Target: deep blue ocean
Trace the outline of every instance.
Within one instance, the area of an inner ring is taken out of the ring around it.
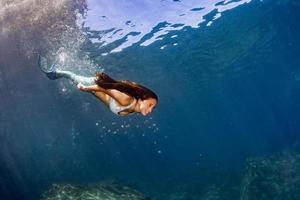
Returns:
[[[299,0],[255,0],[241,1],[193,0],[119,1],[89,0],[65,1],[1,0],[0,5],[0,200],[30,200],[41,199],[42,194],[53,184],[92,185],[107,181],[113,181],[132,187],[154,200],[300,200],[300,4]],[[80,91],[66,79],[50,80],[38,69],[36,52],[52,60],[59,59],[62,68],[84,75],[91,75],[96,71],[104,71],[114,78],[132,80],[153,89],[159,97],[159,103],[151,115],[145,117],[137,114],[124,117],[117,116],[111,112],[99,101],[91,95]]]

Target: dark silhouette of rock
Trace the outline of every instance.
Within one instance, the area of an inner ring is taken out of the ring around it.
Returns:
[[[42,200],[150,200],[150,198],[144,195],[136,190],[129,187],[114,183],[105,183],[103,184],[99,184],[91,186],[79,186],[68,184],[53,184],[48,191],[42,194]]]
[[[292,153],[287,151],[282,154],[264,158],[252,158],[247,160],[246,168],[246,172],[242,183],[241,192],[241,200],[293,200],[300,199],[300,154]]]

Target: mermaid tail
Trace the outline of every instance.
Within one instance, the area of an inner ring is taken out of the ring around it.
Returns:
[[[60,78],[57,74],[56,71],[56,66],[57,62],[55,62],[51,65],[49,69],[46,69],[46,67],[48,67],[47,61],[46,58],[45,58],[40,55],[38,55],[38,65],[41,70],[41,71],[45,73],[49,79],[54,80]]]
[[[48,70],[47,68],[48,66],[46,58],[42,57],[43,56],[38,55],[38,64],[41,71],[45,73],[49,79],[53,80],[64,77],[65,78],[70,80],[77,84],[80,83],[86,85],[95,85],[95,77],[87,77],[78,75],[70,71],[62,70],[57,69],[57,62],[59,61],[54,62]]]

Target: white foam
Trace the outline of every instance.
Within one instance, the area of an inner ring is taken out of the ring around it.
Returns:
[[[165,49],[167,46],[168,45],[165,45],[159,48],[162,50]]]

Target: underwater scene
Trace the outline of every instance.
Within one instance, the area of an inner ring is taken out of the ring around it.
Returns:
[[[300,1],[295,0],[69,0],[0,0],[0,200],[300,200]]]

